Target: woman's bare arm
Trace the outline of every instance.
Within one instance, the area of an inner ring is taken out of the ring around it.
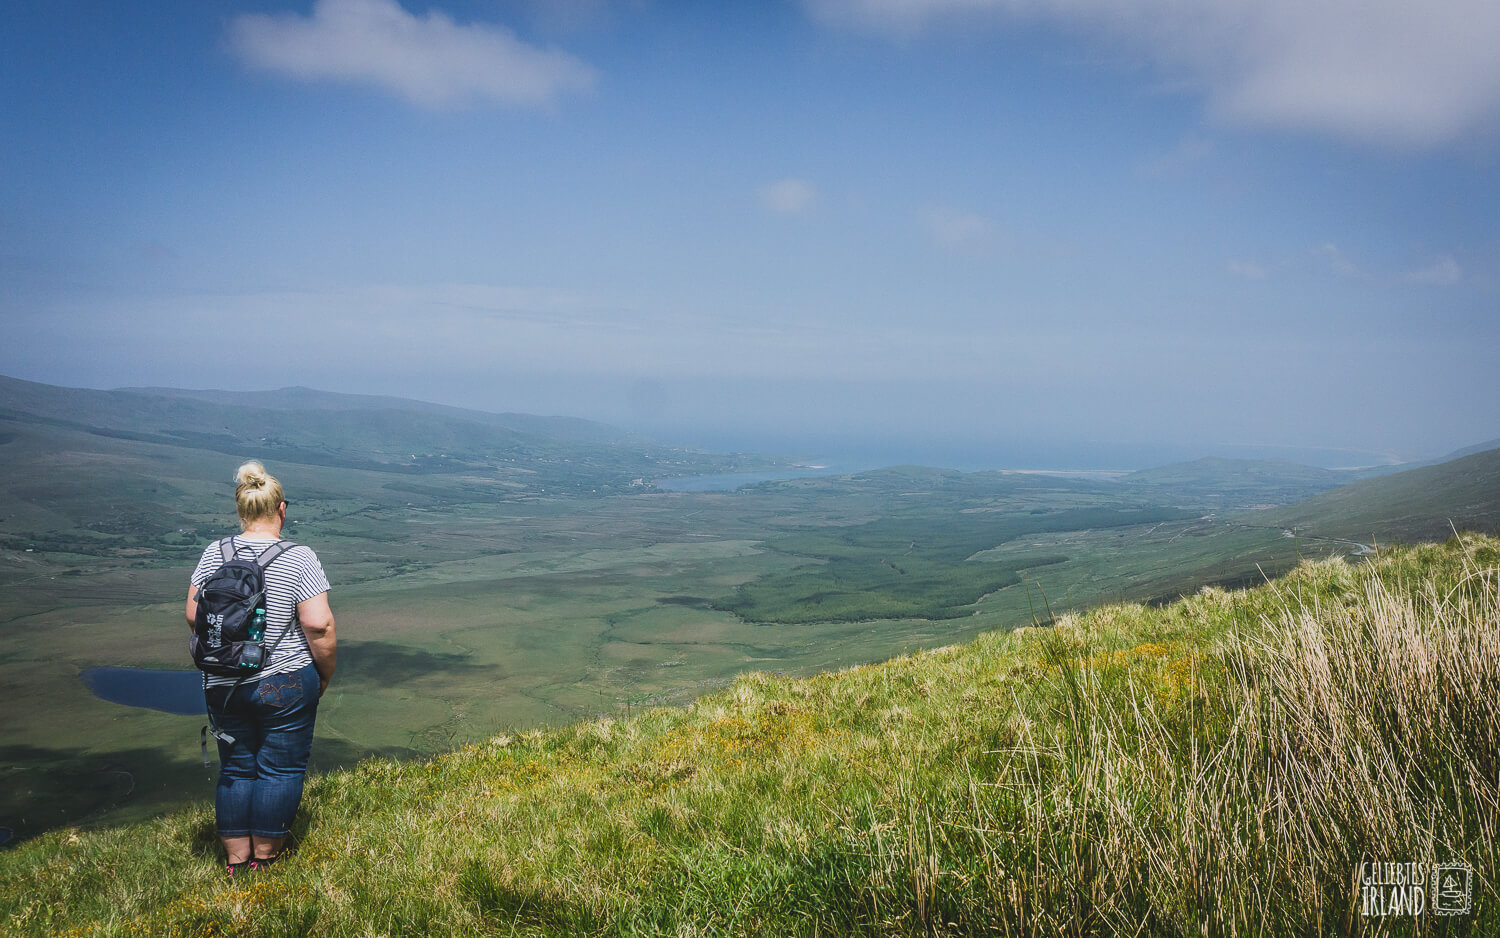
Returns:
[[[297,603],[297,617],[307,641],[314,665],[320,677],[320,697],[327,688],[335,670],[337,654],[334,617],[329,606],[327,592]]]

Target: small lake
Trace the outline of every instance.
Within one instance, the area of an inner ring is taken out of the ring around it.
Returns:
[[[124,705],[147,708],[169,713],[187,715],[204,713],[203,674],[196,670],[157,670],[106,666],[85,669],[80,676],[88,688],[100,699]]]

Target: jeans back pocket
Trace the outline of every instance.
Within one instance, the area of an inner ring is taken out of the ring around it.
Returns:
[[[272,675],[264,678],[260,681],[255,694],[257,703],[265,707],[275,709],[284,709],[300,702],[303,697],[302,682],[298,673]]]

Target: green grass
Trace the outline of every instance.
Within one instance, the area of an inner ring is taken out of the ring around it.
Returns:
[[[1470,535],[1441,546],[1385,549],[1369,563],[1309,562],[1272,584],[1237,593],[1211,587],[1165,607],[1119,604],[1060,618],[1055,626],[1000,633],[875,664],[797,678],[755,672],[691,705],[490,738],[425,761],[374,760],[312,780],[296,830],[302,853],[281,867],[235,884],[222,880],[206,805],[139,826],[98,832],[56,831],[0,855],[0,919],[8,933],[93,935],[476,935],[1358,934],[1446,933],[1442,921],[1362,918],[1357,881],[1362,861],[1466,862],[1476,873],[1474,915],[1454,923],[1459,933],[1490,934],[1500,927],[1496,806],[1500,801],[1500,541]]]
[[[1352,484],[1293,504],[1265,512],[1263,522],[1371,543],[1445,538],[1457,528],[1500,534],[1500,499],[1496,498],[1497,481],[1500,477],[1500,449],[1490,449],[1451,461]]]
[[[1032,534],[1064,532],[1103,531],[1194,517],[1197,513],[1168,508],[1062,507],[1032,511],[966,511],[967,501],[946,499],[938,506],[927,504],[863,524],[789,534],[769,541],[768,547],[786,555],[815,561],[779,575],[764,576],[739,588],[735,594],[714,604],[751,622],[785,624],[903,618],[949,619],[972,615],[980,597],[1022,582],[1020,570],[1068,560],[1067,555],[1029,556],[1021,567],[994,563],[965,563],[973,556]]]

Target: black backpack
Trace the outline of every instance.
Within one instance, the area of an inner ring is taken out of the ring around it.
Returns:
[[[266,611],[265,569],[295,544],[286,540],[279,541],[265,550],[256,558],[239,559],[231,537],[218,541],[223,562],[196,594],[197,608],[190,650],[195,666],[208,674],[242,678],[255,676],[269,661],[275,645],[268,649],[263,645]]]

